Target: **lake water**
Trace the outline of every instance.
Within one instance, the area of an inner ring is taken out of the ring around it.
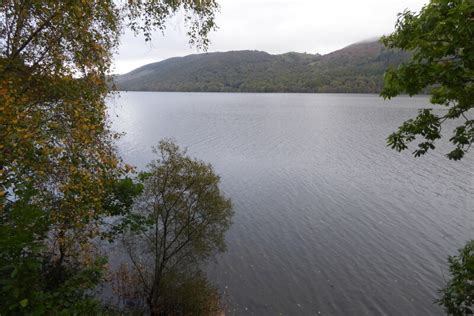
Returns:
[[[406,119],[416,114],[416,109],[429,105],[426,97],[401,97],[388,102],[374,95],[168,93],[133,92],[109,99],[109,107],[114,129],[127,133],[118,144],[125,161],[142,168],[153,158],[150,147],[164,137],[174,137],[180,146],[188,147],[189,153],[212,164],[221,176],[223,191],[233,200],[235,213],[233,225],[227,235],[228,252],[216,257],[209,265],[209,277],[220,289],[226,302],[228,315],[427,315],[442,314],[442,309],[433,303],[446,276],[446,257],[453,254],[469,239],[474,239],[474,156],[472,152],[461,162],[453,162],[444,157],[449,148],[443,142],[439,149],[421,158],[413,158],[409,152],[398,153],[385,146],[385,137]]]

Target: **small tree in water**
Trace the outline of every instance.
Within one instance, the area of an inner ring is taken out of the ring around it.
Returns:
[[[225,250],[224,236],[231,223],[232,211],[231,201],[225,197],[219,188],[220,179],[209,164],[191,158],[173,142],[166,140],[161,142],[153,151],[160,157],[148,166],[148,170],[139,176],[144,188],[141,197],[137,199],[134,209],[124,220],[124,244],[132,263],[132,270],[127,272],[133,273],[139,287],[136,299],[148,309],[151,314],[211,314],[219,311],[217,291],[208,285],[206,280],[199,268],[200,263],[213,254]]]

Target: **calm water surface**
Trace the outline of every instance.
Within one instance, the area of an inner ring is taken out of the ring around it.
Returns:
[[[398,153],[385,147],[385,137],[404,120],[416,114],[416,109],[428,106],[428,99],[403,97],[387,102],[374,95],[168,93],[135,92],[124,93],[109,100],[114,129],[127,133],[118,144],[125,161],[142,168],[153,158],[150,147],[164,137],[173,137],[194,156],[211,163],[222,178],[223,191],[233,200],[235,208],[234,223],[227,235],[228,252],[213,259],[209,267],[209,277],[219,287],[226,301],[229,315],[427,315],[442,314],[442,310],[433,304],[446,272],[446,258],[474,236],[474,156],[472,152],[462,162],[450,162],[443,156],[449,149],[442,143],[439,150],[417,160],[408,153]]]

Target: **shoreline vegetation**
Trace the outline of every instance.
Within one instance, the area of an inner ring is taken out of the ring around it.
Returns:
[[[157,93],[155,92],[162,93],[194,93],[198,94],[200,93],[213,94],[213,93],[217,94],[221,93],[240,94],[325,94],[332,95],[330,94],[345,95],[381,95],[377,92],[370,93],[362,92],[249,92],[235,91],[231,92],[211,91],[158,91],[136,90],[115,90],[111,92],[142,92]],[[396,97],[428,97],[431,95],[427,93],[420,93],[416,95],[411,96],[407,94],[401,94]]]
[[[130,255],[130,260],[136,263],[123,273],[128,277],[121,281],[140,282],[127,285],[135,296],[133,309],[139,309],[139,314],[156,315],[207,315],[220,312],[218,294],[196,265],[214,253],[224,250],[224,237],[232,215],[230,202],[219,190],[219,178],[210,166],[189,156],[170,141],[159,143],[157,157],[146,173],[134,173],[134,167],[126,164],[117,152],[116,141],[121,136],[110,129],[106,109],[106,99],[109,92],[107,77],[120,36],[126,28],[150,40],[152,32],[165,29],[167,20],[178,12],[186,22],[190,44],[202,48],[208,45],[207,34],[215,28],[214,19],[218,3],[214,1],[90,1],[23,1],[5,0],[0,7],[0,219],[0,315],[113,315],[128,314],[127,305],[104,306],[96,293],[114,272],[95,241],[101,240],[134,242],[147,247],[143,254],[146,258]],[[159,207],[148,208],[148,200],[159,201]],[[113,228],[106,225],[109,218],[119,219]]]

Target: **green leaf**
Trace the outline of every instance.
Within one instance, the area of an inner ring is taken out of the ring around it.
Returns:
[[[22,308],[25,308],[28,304],[29,300],[28,302],[28,299],[24,299],[20,301],[20,304]]]

